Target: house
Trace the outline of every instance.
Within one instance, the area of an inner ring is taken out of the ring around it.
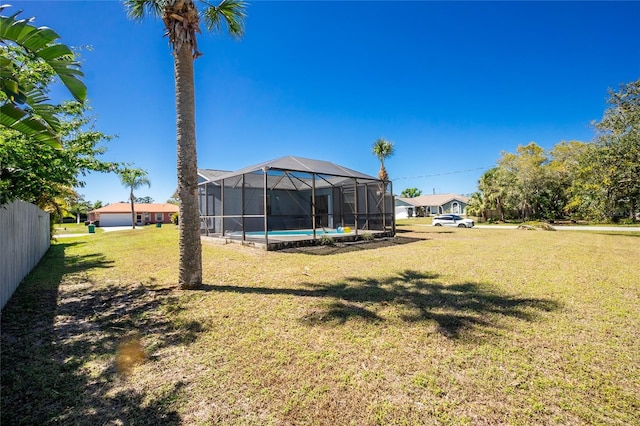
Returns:
[[[425,195],[411,198],[397,197],[395,201],[395,214],[397,219],[419,216],[428,216],[448,213],[466,215],[466,208],[469,202],[469,198],[458,194],[436,194],[432,195]]]
[[[198,170],[199,184],[198,194],[201,217],[201,233],[211,236],[235,238],[273,240],[294,235],[309,235],[314,239],[329,232],[340,233],[342,229],[347,229],[357,236],[359,232],[394,233],[393,200],[390,182],[383,182],[376,178],[327,161],[288,156],[230,172],[205,169]]]
[[[130,203],[125,203],[121,202],[112,204],[93,210],[89,212],[89,221],[97,224],[100,226],[132,226],[131,206]],[[139,204],[134,204],[134,208],[136,219],[136,225],[140,225],[156,223],[171,223],[171,216],[178,211],[178,206],[173,204],[165,203],[160,204],[148,203],[141,203]]]

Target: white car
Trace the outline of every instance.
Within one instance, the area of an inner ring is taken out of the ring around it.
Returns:
[[[452,214],[447,214],[434,217],[432,223],[433,226],[443,226],[465,228],[472,228],[474,225],[474,221],[470,219],[463,218],[460,216]]]

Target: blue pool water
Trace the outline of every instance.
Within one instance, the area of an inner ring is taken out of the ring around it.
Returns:
[[[300,230],[286,230],[268,231],[268,237],[275,236],[313,236],[313,230],[304,229]],[[321,230],[316,229],[316,236],[321,235],[344,235],[344,232],[339,232],[336,230]],[[259,237],[264,236],[264,232],[260,231],[254,232],[247,232],[246,235],[249,236],[255,236]],[[241,231],[231,234],[234,235],[242,235]]]

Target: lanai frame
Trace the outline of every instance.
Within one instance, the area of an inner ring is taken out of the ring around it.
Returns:
[[[392,184],[329,162],[295,157],[285,157],[253,166],[234,172],[218,172],[214,177],[201,179],[199,186],[199,195],[201,215],[201,230],[204,235],[239,238],[243,241],[259,238],[268,244],[270,239],[278,239],[269,235],[269,231],[309,230],[311,239],[315,240],[329,229],[350,227],[356,237],[363,232],[395,234],[395,223]],[[203,178],[207,173],[200,173]]]

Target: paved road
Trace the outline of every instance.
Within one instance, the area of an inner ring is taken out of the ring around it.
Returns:
[[[620,232],[640,232],[640,227],[629,227],[607,226],[554,226],[555,229],[559,231],[602,231],[609,232],[613,231]],[[474,227],[481,229],[517,229],[517,225],[477,225]]]

